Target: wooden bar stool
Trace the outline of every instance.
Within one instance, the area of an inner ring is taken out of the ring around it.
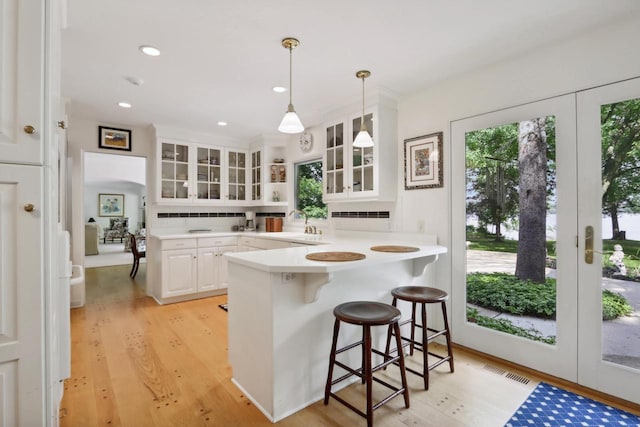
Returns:
[[[406,370],[423,378],[425,391],[429,386],[429,371],[448,361],[451,373],[454,373],[454,363],[446,309],[447,293],[435,288],[420,286],[406,286],[394,288],[391,292],[393,299],[392,306],[397,307],[397,299],[412,302],[412,314],[410,319],[399,322],[399,326],[411,323],[410,337],[401,337],[403,341],[402,348],[409,346],[411,356],[417,350],[423,352],[423,373],[407,367]],[[440,330],[429,328],[427,323],[426,304],[440,303],[444,322],[444,329]],[[428,342],[441,335],[445,335],[447,347],[447,356],[442,356],[429,351]],[[400,346],[390,351],[391,336],[397,333],[390,328],[387,340],[386,353],[395,352]],[[416,322],[416,304],[421,304],[421,325]],[[422,340],[415,340],[415,327],[422,329]],[[439,360],[429,365],[428,363],[428,354]],[[429,336],[428,332],[433,332]]]
[[[367,420],[368,427],[373,426],[373,411],[400,394],[404,396],[405,407],[409,408],[410,404],[404,364],[404,357],[401,351],[395,356],[373,349],[371,339],[371,326],[387,326],[395,332],[397,346],[401,347],[400,331],[398,322],[402,314],[398,309],[390,305],[377,302],[359,301],[344,303],[336,306],[333,312],[335,317],[334,329],[328,374],[325,391],[324,404],[327,405],[330,397],[332,397]],[[331,391],[332,386],[354,375],[360,377],[366,386],[366,413],[358,409]],[[362,340],[337,349],[337,342],[341,322],[363,326]],[[399,365],[400,369],[402,387],[396,387],[378,378],[374,377],[373,373],[387,366],[392,363]],[[362,344],[362,367],[354,369],[337,360],[335,356]],[[372,392],[373,380],[392,390],[394,392],[377,403],[373,405]],[[335,364],[348,372],[336,380],[332,379]],[[372,353],[382,356],[383,362],[376,366],[372,366]]]

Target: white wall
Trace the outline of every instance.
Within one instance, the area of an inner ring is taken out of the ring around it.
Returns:
[[[141,216],[142,198],[146,193],[145,187],[134,183],[110,183],[112,184],[92,185],[85,185],[84,190],[84,215],[85,223],[92,216],[103,230],[109,227],[110,221],[110,217],[100,217],[98,211],[98,196],[100,193],[105,194],[124,194],[124,217],[129,218],[128,223],[130,232],[134,232],[139,228],[138,225],[142,220]]]
[[[520,57],[467,74],[403,98],[399,100],[398,133],[398,170],[403,171],[403,140],[409,138],[440,131],[444,131],[444,188],[405,191],[401,173],[398,178],[398,198],[396,210],[400,218],[400,231],[417,231],[421,222],[425,223],[425,231],[437,234],[441,244],[450,248],[450,190],[451,174],[464,174],[464,161],[451,162],[450,153],[450,122],[459,119],[554,96],[630,78],[640,76],[640,56],[636,54],[640,37],[640,20],[636,18],[525,54]],[[447,255],[438,262],[437,282],[440,287],[451,292],[450,259]]]

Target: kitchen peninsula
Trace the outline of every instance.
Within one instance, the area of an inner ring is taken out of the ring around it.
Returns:
[[[342,302],[361,300],[391,302],[390,290],[399,285],[418,284],[435,286],[433,267],[427,268],[448,250],[437,245],[436,238],[430,235],[398,235],[390,233],[353,233],[348,236],[326,238],[320,241],[310,241],[313,245],[256,252],[229,253],[225,256],[228,260],[229,356],[233,381],[272,422],[276,422],[321,399],[324,391],[333,326],[333,308]],[[344,262],[314,261],[306,258],[307,254],[336,251],[364,254],[364,259]],[[359,340],[360,329],[348,324],[341,328],[339,345]],[[377,245],[392,246],[411,246],[415,248],[412,252],[379,252],[370,249]],[[358,367],[361,355],[355,350],[342,355],[347,364]],[[380,347],[386,331],[374,331],[374,346]],[[399,305],[405,318],[410,314],[410,306]]]

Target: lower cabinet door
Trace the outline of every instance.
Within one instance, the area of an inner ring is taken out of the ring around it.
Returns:
[[[224,255],[224,253],[235,252],[238,248],[235,246],[224,246],[219,248],[218,266],[218,278],[219,288],[228,288],[228,261]]]
[[[198,291],[204,291],[213,290],[218,288],[218,280],[217,267],[219,258],[218,253],[218,248],[214,247],[198,248],[197,277]]]
[[[169,297],[187,294],[195,292],[197,283],[196,281],[197,273],[196,267],[197,263],[197,249],[181,249],[175,250],[162,251],[162,283],[163,297]]]

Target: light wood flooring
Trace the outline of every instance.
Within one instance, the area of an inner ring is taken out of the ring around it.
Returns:
[[[215,297],[162,306],[144,294],[146,268],[142,266],[135,280],[129,279],[130,266],[90,268],[86,271],[87,301],[86,307],[72,310],[72,377],[66,381],[60,415],[61,427],[118,426],[144,427],[149,426],[270,426],[270,421],[231,383],[231,370],[227,358],[227,313],[217,306],[226,302],[226,296]],[[456,373],[450,374],[446,363],[432,373],[430,391],[424,391],[417,376],[408,373],[411,408],[405,410],[401,396],[374,412],[374,425],[383,427],[430,426],[503,426],[540,380],[575,390],[571,386],[457,347],[454,352]],[[279,422],[276,426],[366,426],[366,421],[332,399],[327,407],[321,401]],[[359,382],[341,391],[341,395],[363,409],[364,389]],[[397,378],[397,367],[380,374],[389,377],[390,382]],[[640,415],[640,407],[619,405],[623,409]],[[387,391],[381,387],[375,394],[384,395]]]

